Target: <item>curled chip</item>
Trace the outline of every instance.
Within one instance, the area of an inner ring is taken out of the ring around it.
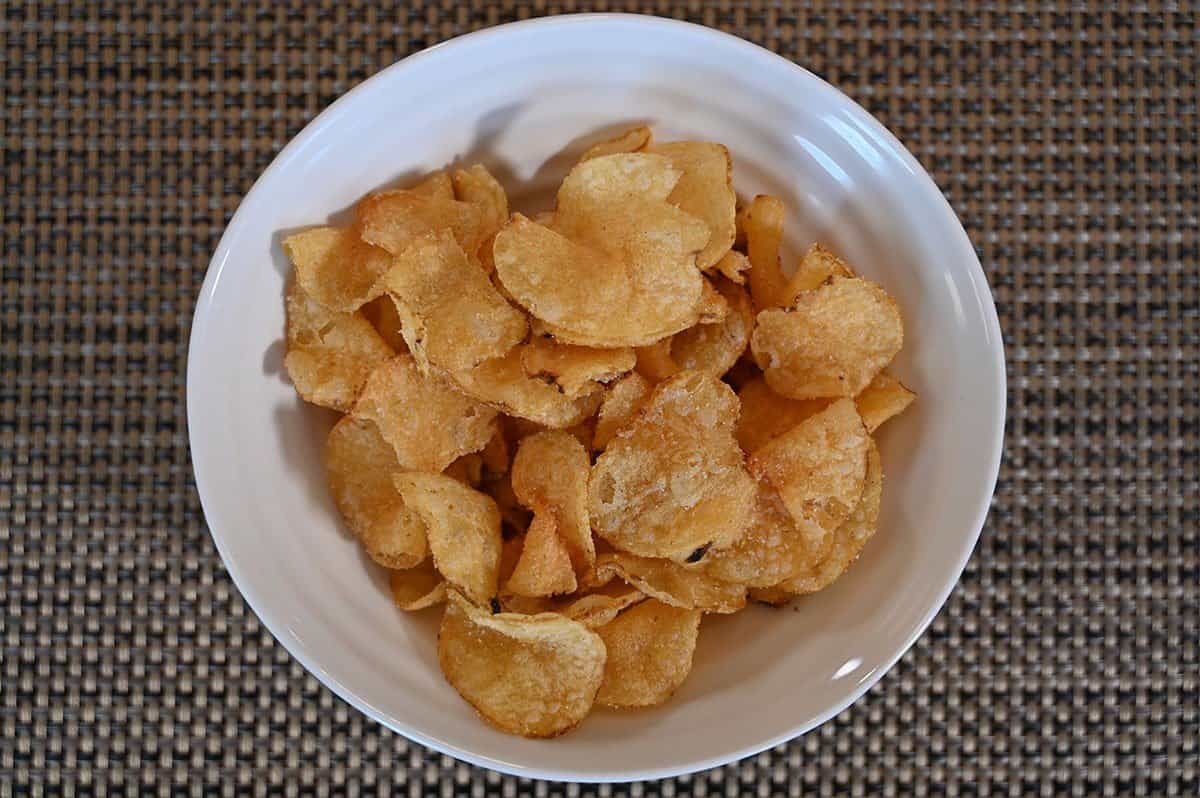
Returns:
[[[868,430],[873,432],[886,421],[905,410],[917,396],[898,380],[885,372],[881,372],[855,399],[856,406]]]
[[[283,240],[283,247],[294,267],[297,282],[305,292],[322,305],[332,310],[347,312],[353,312],[380,292],[374,288],[377,279],[391,267],[392,256],[388,251],[371,245],[361,239],[355,230],[329,227],[319,227],[296,233]]]
[[[387,345],[396,353],[403,353],[409,351],[401,330],[401,318],[391,297],[386,295],[381,295],[364,305],[361,309],[362,314],[371,324]]]
[[[546,507],[535,510],[533,519],[526,533],[520,557],[513,571],[505,583],[505,589],[508,593],[529,597],[543,597],[574,592],[578,586],[568,549],[557,531],[558,525],[553,512]]]
[[[738,285],[744,285],[746,281],[746,273],[751,267],[751,262],[745,254],[731,249],[717,263],[712,266],[711,271],[723,276],[728,280]]]
[[[553,231],[518,215],[495,236],[494,257],[498,276],[513,297],[563,342],[600,347],[641,346],[688,327],[696,320],[703,284],[694,258],[710,238],[705,223],[666,202],[680,175],[662,155],[622,154],[589,159],[574,167],[559,189]]]
[[[328,484],[338,509],[368,555],[379,564],[392,569],[412,568],[426,558],[428,550],[425,525],[420,516],[408,508],[392,482],[391,473],[401,470],[395,454],[372,422],[347,416],[342,418],[330,431],[325,448],[325,467]]]
[[[656,382],[664,380],[678,372],[679,368],[671,356],[672,338],[665,338],[655,343],[647,346],[638,347],[636,351],[637,363],[637,372],[649,380]]]
[[[685,680],[691,669],[702,613],[665,604],[650,598],[617,615],[615,619],[596,629],[604,642],[607,653],[603,680],[596,698],[597,703],[616,708],[652,706],[666,701]]]
[[[349,410],[373,370],[392,356],[393,352],[361,313],[340,313],[327,310],[306,294],[295,282],[287,295],[287,350],[284,365],[299,395],[307,402],[342,411]]]
[[[534,434],[522,439],[513,461],[511,475],[514,492],[523,504],[538,513],[540,508],[553,511],[558,521],[558,533],[566,547],[577,575],[583,575],[590,571],[595,561],[595,553],[588,508],[588,485],[590,458],[584,446],[570,433],[554,430]]]
[[[744,586],[720,581],[699,570],[687,568],[673,561],[655,558],[645,558],[618,552],[600,555],[597,560],[596,581],[602,582],[614,575],[648,595],[672,606],[724,614],[737,612],[745,606],[746,590]]]
[[[658,385],[641,412],[612,439],[593,467],[589,483],[589,507],[594,531],[618,548],[644,556],[684,560],[700,548],[729,546],[742,533],[754,503],[755,487],[733,434],[739,406],[732,390],[717,379],[701,372],[685,371]]]
[[[568,603],[559,607],[558,611],[565,616],[578,621],[593,629],[600,627],[612,621],[620,612],[646,599],[645,593],[619,579],[614,579],[578,598],[570,599]]]
[[[730,301],[726,294],[718,289],[711,280],[705,279],[703,285],[701,299],[698,308],[697,324],[704,325],[714,324],[723,321],[731,311]]]
[[[818,563],[828,550],[832,534],[814,523],[802,523],[795,521],[771,486],[760,482],[754,511],[746,531],[730,548],[712,551],[704,560],[704,570],[717,579],[751,587],[769,587],[789,578]]]
[[[593,437],[593,447],[598,450],[603,450],[616,433],[634,416],[650,393],[652,388],[651,383],[640,374],[633,372],[625,376],[615,383],[606,391],[598,412],[596,425]]]
[[[398,189],[381,192],[366,196],[357,206],[357,228],[363,240],[394,255],[400,255],[413,243],[429,235],[449,231],[465,252],[476,253],[483,239],[483,225],[481,212],[475,205],[446,198],[436,187],[429,190]]]
[[[478,453],[472,453],[461,456],[444,469],[443,473],[470,487],[477,488],[483,483],[483,463],[482,456]]]
[[[380,282],[394,301],[402,322],[402,331],[409,348],[424,368],[430,365],[450,371],[469,369],[486,360],[502,356],[525,338],[528,328],[525,317],[503,299],[479,266],[470,262],[460,246],[447,231],[416,240],[398,257]]]
[[[792,595],[813,593],[829,586],[858,558],[868,540],[875,534],[880,508],[883,477],[879,453],[873,442],[869,452],[866,478],[862,498],[848,519],[834,531],[829,552],[818,564],[775,586],[773,595],[764,597],[779,600],[781,592]]]
[[[649,146],[652,136],[651,130],[645,126],[638,126],[625,131],[614,138],[597,143],[585,151],[579,161],[585,161],[594,158],[609,155],[642,151]]]
[[[802,526],[811,524],[831,532],[847,518],[862,496],[867,456],[871,440],[851,400],[843,398],[756,450],[748,463],[752,472],[770,482],[797,523]]]
[[[550,338],[536,337],[521,348],[521,359],[524,371],[532,377],[545,376],[551,379],[566,396],[573,399],[599,390],[602,386],[632,369],[637,361],[632,348],[600,349],[559,343]]]
[[[396,355],[374,369],[354,406],[351,415],[376,422],[383,437],[392,445],[402,469],[440,471],[462,455],[482,449],[494,433],[496,412],[462,395],[440,377],[421,373],[411,355]]]
[[[682,174],[667,200],[682,210],[702,220],[711,231],[709,241],[696,257],[696,267],[705,270],[716,264],[733,246],[735,235],[736,198],[732,185],[732,162],[727,148],[717,142],[681,141],[653,146],[652,152],[666,156]]]
[[[752,351],[769,384],[778,393],[797,399],[855,396],[893,359],[903,343],[903,329],[900,315],[895,303],[878,285],[862,279],[835,277],[816,289],[802,294],[793,308],[784,310],[774,309],[760,312],[751,341]]]
[[[782,297],[782,305],[791,306],[804,291],[814,290],[834,276],[845,277],[855,277],[854,273],[847,264],[825,247],[819,244],[814,244],[807,251],[789,281]]]
[[[412,192],[421,196],[437,200],[450,201],[455,199],[454,186],[449,174],[443,170],[439,170],[430,174],[421,182],[411,188]]]
[[[394,604],[402,610],[411,611],[421,610],[445,602],[447,595],[446,583],[431,561],[427,559],[419,565],[405,570],[392,570],[389,575],[390,587]]]
[[[829,400],[796,400],[781,396],[773,391],[761,376],[757,376],[742,386],[738,392],[741,408],[736,431],[738,442],[746,453],[751,454],[773,439],[790,430],[806,419],[828,406]]]
[[[760,310],[780,306],[783,300],[786,283],[780,264],[780,250],[782,242],[782,230],[785,211],[783,204],[776,198],[766,195],[759,195],[738,214],[738,221],[745,234],[748,257],[752,265],[748,273],[751,292],[755,307]]]
[[[483,165],[476,164],[465,170],[456,170],[453,176],[454,191],[458,199],[476,207],[479,213],[480,223],[478,238],[482,241],[489,239],[505,224],[509,216],[507,196],[503,188]]]
[[[394,475],[393,480],[406,505],[418,514],[425,523],[429,546],[435,565],[444,578],[477,604],[487,605],[497,592],[502,541],[500,528],[501,520],[499,510],[491,498],[445,475],[413,471]]]
[[[744,289],[725,280],[716,280],[716,289],[729,305],[729,311],[723,320],[712,323],[701,323],[670,338],[670,359],[681,369],[699,370],[716,377],[722,376],[736,363],[746,349],[754,324],[755,318],[750,298]]]
[[[601,396],[600,392],[575,399],[566,396],[555,387],[540,379],[526,374],[522,365],[520,348],[514,348],[506,356],[486,361],[473,368],[449,373],[449,377],[464,394],[506,413],[548,427],[558,429],[574,426],[595,411]]]
[[[447,680],[485,719],[503,731],[530,737],[553,737],[576,726],[590,710],[603,677],[606,652],[602,638],[582,624],[556,614],[523,615],[503,613],[493,615],[474,606],[452,591],[438,636],[438,658]]]

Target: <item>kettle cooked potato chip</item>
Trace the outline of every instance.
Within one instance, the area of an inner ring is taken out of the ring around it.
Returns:
[[[557,531],[565,545],[576,573],[582,575],[588,572],[596,561],[587,501],[590,460],[587,450],[577,439],[567,432],[555,430],[537,433],[522,439],[513,461],[511,473],[513,489],[519,501],[537,513],[539,507],[554,512],[557,519]]]
[[[389,582],[394,605],[405,611],[415,611],[428,608],[445,602],[447,597],[446,583],[432,561],[427,559],[420,564],[406,570],[392,570],[389,574]]]
[[[652,706],[668,700],[690,673],[702,612],[672,606],[653,599],[648,599],[623,612],[596,630],[605,643],[607,654],[602,682],[596,698],[597,703],[615,708]]]
[[[283,247],[295,269],[296,281],[308,295],[325,307],[335,311],[352,312],[379,294],[375,286],[377,279],[390,268],[393,257],[388,251],[363,241],[354,229],[327,227],[319,227],[298,232],[284,239]]]
[[[667,200],[678,208],[702,220],[711,232],[708,242],[696,258],[697,269],[705,270],[715,265],[733,246],[735,234],[736,198],[732,185],[732,164],[728,150],[722,145],[710,142],[680,141],[652,146],[649,151],[667,157],[673,167],[682,173]]]

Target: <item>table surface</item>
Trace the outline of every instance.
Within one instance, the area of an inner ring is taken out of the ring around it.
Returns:
[[[1186,4],[945,2],[792,4],[747,1],[567,3],[520,0],[244,3],[0,4],[3,214],[0,324],[0,794],[357,794],[514,795],[863,794],[867,795],[1196,794],[1200,789],[1200,510],[1200,306],[1197,13]],[[738,764],[676,780],[604,788],[532,783],[469,767],[419,747],[363,718],[308,676],[256,621],[227,577],[206,530],[188,459],[183,375],[191,311],[212,250],[246,189],[288,139],[345,90],[403,56],[469,30],[544,13],[625,9],[690,19],[751,39],[821,74],[880,117],[928,167],[964,221],[995,293],[1008,355],[1007,449],[990,518],[961,583],[923,638],[866,697],[816,732]]]

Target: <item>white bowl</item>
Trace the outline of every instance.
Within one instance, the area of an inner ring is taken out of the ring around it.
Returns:
[[[243,200],[213,257],[196,309],[189,351],[188,420],[197,485],[212,534],[232,578],[267,628],[315,676],[363,713],[421,744],[473,763],[522,776],[583,781],[618,781],[664,777],[721,765],[803,734],[850,705],[884,674],[928,625],[955,584],[981,529],[998,472],[1005,406],[1005,377],[999,324],[984,274],[958,219],[924,170],[888,131],[848,98],[804,69],[742,40],[700,27],[646,16],[566,16],[505,26],[455,40],[406,59],[359,85],[309,124],[278,156]],[[914,407],[881,431],[886,479],[880,531],[857,564],[836,585],[783,611],[755,607],[735,616],[705,619],[693,673],[672,701],[650,711],[596,711],[575,732],[555,740],[535,741],[504,735],[485,724],[442,678],[434,651],[438,611],[406,616],[392,607],[383,577],[342,529],[324,483],[319,454],[333,414],[302,404],[282,371],[285,285],[291,269],[279,245],[281,231],[339,218],[366,191],[454,162],[484,161],[506,184],[518,204],[542,203],[584,146],[634,122],[650,122],[661,141],[692,136],[724,142],[733,153],[739,194],[767,192],[784,198],[790,210],[787,242],[793,253],[820,238],[895,296],[906,318],[906,346],[892,369],[920,395]]]

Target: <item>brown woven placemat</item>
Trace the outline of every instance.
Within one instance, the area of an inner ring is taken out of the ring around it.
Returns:
[[[331,0],[225,5],[204,1],[124,4],[0,3],[3,213],[0,315],[0,795],[242,794],[625,795],[855,795],[1196,794],[1200,791],[1200,507],[1200,301],[1197,12],[1185,4],[944,2],[799,4],[743,1],[566,3],[520,0],[397,3]],[[960,585],[922,640],[864,699],[816,732],[739,764],[677,780],[613,787],[536,784],[474,769],[418,747],[364,719],[307,675],[255,620],[226,576],[205,528],[190,471],[184,405],[184,368],[191,311],[211,252],[243,193],[286,141],[341,92],[404,55],[469,30],[527,16],[590,9],[646,11],[701,22],[756,41],[820,73],[878,115],[930,169],[964,220],[993,286],[1005,334],[1010,392],[1006,455],[990,520]]]

